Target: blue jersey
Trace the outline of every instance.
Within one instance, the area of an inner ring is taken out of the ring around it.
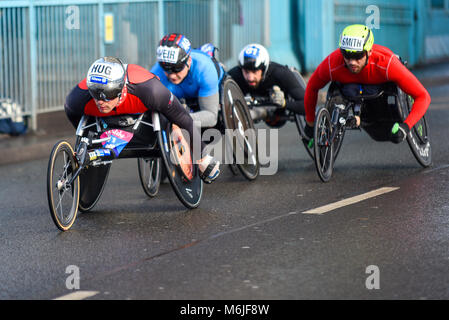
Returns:
[[[219,77],[214,63],[209,55],[197,49],[193,49],[191,52],[192,63],[188,74],[184,80],[180,84],[176,85],[170,82],[167,78],[161,66],[157,62],[150,71],[158,76],[163,84],[179,99],[183,98],[188,99],[188,98],[207,97],[217,93],[219,89],[219,84],[224,74],[224,69],[220,66],[220,75]]]

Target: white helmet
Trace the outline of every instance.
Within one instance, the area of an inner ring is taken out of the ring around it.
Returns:
[[[268,51],[265,47],[259,44],[253,43],[254,44],[249,44],[242,49],[239,55],[239,66],[244,69],[251,70],[262,70],[264,77],[268,69],[269,64],[270,60]]]

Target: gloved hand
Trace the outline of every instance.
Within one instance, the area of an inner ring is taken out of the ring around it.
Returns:
[[[185,103],[180,105],[189,113],[191,113],[191,111],[190,107],[186,104]]]
[[[82,166],[86,166],[89,164],[90,160],[90,155],[88,154],[87,145],[87,138],[82,138],[82,139],[78,147],[78,149],[75,155],[79,165]]]
[[[311,148],[313,147],[314,128],[314,127],[309,126],[306,122],[306,124],[304,129],[306,137],[303,138],[308,141],[308,147]]]
[[[278,105],[282,107],[282,108],[285,107],[286,103],[284,92],[281,90],[279,86],[275,85],[275,87],[274,85],[270,94],[270,98],[273,103]]]
[[[306,137],[308,140],[312,139],[314,135],[314,127],[309,126],[306,122],[305,128],[304,132],[305,130]]]
[[[220,173],[220,162],[215,160],[212,156],[208,155],[207,155],[198,161],[200,172],[200,176],[203,181],[209,184],[213,182],[217,178]]]
[[[395,123],[392,128],[391,133],[391,141],[395,143],[399,143],[405,140],[405,139],[407,135],[410,131],[410,129],[406,123]]]
[[[180,98],[179,101],[181,105],[186,111],[190,113],[191,111],[190,107],[187,104],[185,99],[184,98]]]

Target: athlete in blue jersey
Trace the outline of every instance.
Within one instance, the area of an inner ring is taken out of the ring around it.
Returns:
[[[215,127],[217,121],[219,106],[219,86],[225,72],[220,64],[213,58],[213,54],[209,54],[200,50],[192,49],[190,42],[184,35],[173,33],[163,37],[157,50],[157,62],[150,71],[157,75],[165,86],[179,99],[196,99],[199,106],[199,111],[190,114],[194,121],[199,121],[203,128]]]

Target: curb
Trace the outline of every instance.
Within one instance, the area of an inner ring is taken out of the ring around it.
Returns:
[[[75,140],[75,135],[68,136],[68,135],[48,137],[43,138],[36,135],[30,134],[24,137],[10,138],[9,140],[1,149],[0,165],[6,165],[21,162],[41,159],[49,157],[52,149],[58,140],[68,140],[73,147]]]

